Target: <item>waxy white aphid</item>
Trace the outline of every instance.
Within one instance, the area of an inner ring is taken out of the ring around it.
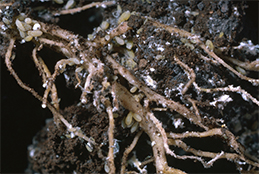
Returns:
[[[133,59],[135,57],[135,53],[131,50],[126,50],[125,54],[131,59]]]
[[[110,40],[110,35],[105,35],[105,40],[108,41]]]
[[[139,28],[136,33],[139,34],[143,31],[143,28]]]
[[[69,0],[64,7],[65,9],[69,9],[73,7],[75,3],[74,0]]]
[[[54,0],[54,2],[56,2],[58,4],[63,4],[65,2],[62,0]]]
[[[27,31],[32,29],[32,26],[26,23],[22,22],[23,26],[25,29]]]
[[[63,54],[67,57],[68,57],[68,58],[72,56],[72,54],[67,50],[69,49],[63,48],[60,49]]]
[[[79,66],[81,67],[77,67],[75,71],[76,73],[77,71],[77,73],[82,71],[84,69],[83,66]]]
[[[117,13],[120,14],[121,14],[122,10],[121,6],[119,5],[117,5]]]
[[[17,19],[21,21],[23,21],[26,17],[25,13],[20,13],[20,14]]]
[[[131,124],[126,126],[127,128],[131,128],[132,126],[135,122],[135,120],[133,118]]]
[[[125,116],[121,122],[121,125],[124,130],[127,126],[125,122]]]
[[[32,22],[31,18],[25,18],[25,20],[24,20],[26,24],[31,24]]]
[[[134,119],[138,122],[140,122],[142,120],[141,116],[135,113],[132,114],[134,115],[132,115]]]
[[[19,19],[16,19],[15,23],[18,29],[22,31],[26,31],[22,23]]]
[[[80,60],[79,60],[76,58],[72,58],[68,59],[69,63],[67,64],[71,66],[76,64],[76,65],[80,64]]]
[[[122,14],[119,18],[117,23],[119,24],[127,20],[128,20],[131,15],[130,11],[126,11],[123,13]]]
[[[124,40],[119,37],[116,36],[115,38],[116,42],[120,45],[124,45],[125,44]]]
[[[20,33],[21,38],[25,38],[26,37],[26,33],[23,31],[19,30],[19,35]]]
[[[109,23],[107,21],[103,21],[100,26],[103,30],[105,30],[109,27]]]
[[[110,169],[107,163],[108,162],[105,162],[104,169],[106,173],[109,173],[110,171]]]
[[[131,93],[135,93],[136,92],[138,88],[135,86],[133,86],[130,90]]]
[[[132,133],[134,133],[138,128],[139,123],[137,122],[135,122],[131,128],[130,131]]]
[[[31,36],[27,36],[23,39],[27,42],[31,41],[33,37]]]
[[[126,117],[125,122],[128,127],[132,122],[133,113],[130,111]]]
[[[133,45],[133,41],[131,40],[126,43],[126,48],[130,50],[132,49]]]
[[[212,50],[214,49],[214,46],[211,40],[207,40],[205,44],[207,46],[208,46],[209,49]]]
[[[43,34],[42,31],[38,30],[34,30],[33,31],[29,31],[26,33],[30,36],[35,37],[41,36]]]
[[[7,18],[3,17],[2,20],[5,24],[9,25],[10,23],[10,22]]]

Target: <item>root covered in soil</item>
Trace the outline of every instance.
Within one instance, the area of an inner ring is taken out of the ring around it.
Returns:
[[[52,2],[8,3],[1,5],[9,7],[2,9],[1,35],[10,42],[4,57],[7,68],[20,86],[42,102],[42,108],[47,108],[53,113],[53,118],[35,138],[34,143],[29,147],[30,171],[45,173],[61,172],[88,173],[129,173],[133,172],[148,173],[178,173],[193,172],[174,164],[175,160],[200,162],[204,168],[211,168],[216,161],[224,159],[234,163],[238,171],[243,172],[247,171],[252,172],[258,171],[258,153],[254,153],[258,143],[251,148],[245,142],[246,137],[258,136],[258,125],[252,126],[246,122],[238,127],[235,123],[241,124],[239,120],[244,120],[248,117],[255,120],[259,103],[257,94],[259,82],[255,74],[259,71],[258,55],[259,46],[243,40],[237,47],[234,39],[241,24],[237,22],[242,18],[243,3],[239,3],[220,1],[216,3],[200,2],[139,1],[129,2],[121,0],[88,3],[73,1],[62,2],[57,0]],[[40,95],[21,80],[12,65],[15,61],[15,44],[33,42],[32,59],[41,76],[44,93]],[[95,13],[103,13],[103,21],[92,33],[85,37],[62,28],[55,22],[59,15],[71,15],[97,7]],[[64,75],[68,87],[80,90],[81,94],[72,106],[60,109],[59,87],[56,83],[58,77]],[[222,141],[224,146],[219,150],[193,144],[188,140],[194,138],[202,143],[209,137]],[[47,47],[64,56],[51,67],[47,62],[52,57],[41,57],[40,53]],[[41,9],[51,3],[54,7],[48,7],[45,11]],[[219,23],[230,25],[224,28]],[[202,22],[202,15],[208,24]],[[233,57],[239,53],[245,56]],[[145,149],[143,153],[138,149]]]

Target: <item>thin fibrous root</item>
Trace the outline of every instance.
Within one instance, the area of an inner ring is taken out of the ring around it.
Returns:
[[[172,133],[168,134],[168,137],[175,139],[178,139],[190,137],[198,137],[202,138],[203,137],[216,136],[216,135],[220,136],[224,139],[229,143],[229,147],[230,145],[236,152],[240,154],[244,154],[244,150],[242,146],[237,142],[235,137],[231,132],[224,128],[216,128],[203,132],[186,132],[179,134],[170,132]]]
[[[110,102],[109,99],[107,99],[103,97],[101,97],[101,100],[103,104],[104,104],[106,108],[106,112],[108,113],[109,121],[108,135],[109,143],[109,150],[107,158],[106,158],[108,162],[109,172],[111,174],[115,174],[116,168],[115,170],[114,157],[114,133],[113,133],[115,125],[114,124],[114,120],[113,116],[112,107]]]
[[[57,16],[59,15],[72,14],[77,13],[90,8],[95,7],[104,7],[114,5],[117,3],[114,1],[108,1],[106,2],[95,2],[85,5],[81,7],[74,8],[72,9],[62,10],[58,12],[54,12],[53,14]]]
[[[123,154],[121,165],[121,172],[119,173],[123,174],[125,173],[127,158],[129,153],[133,150],[137,143],[139,139],[143,132],[144,131],[139,131],[134,138],[132,142],[128,148],[127,147]]]
[[[226,86],[228,87],[216,88],[207,89],[209,88],[203,88],[199,87],[197,83],[194,82],[193,84],[195,88],[199,91],[205,92],[209,93],[219,91],[224,91],[235,92],[241,94],[244,100],[248,100],[249,99],[254,103],[259,106],[259,101],[246,91],[239,86],[235,87],[232,85]]]
[[[185,94],[186,93],[188,89],[192,84],[195,80],[196,76],[193,70],[193,69],[190,68],[185,64],[179,60],[176,56],[175,54],[174,59],[177,63],[178,64],[182,67],[183,67],[187,74],[188,74],[188,78],[190,79],[184,87],[181,92],[183,94]]]
[[[41,58],[37,58],[36,52],[37,52],[38,47],[35,47],[32,52],[32,54],[33,60],[36,65],[37,68],[38,66],[38,69],[41,75],[42,75],[43,83],[44,84],[46,84],[47,80],[51,77],[51,74],[48,68],[44,62]],[[58,111],[59,109],[59,102],[56,86],[53,82],[53,84],[50,90],[51,90],[51,98],[54,106]]]
[[[249,160],[245,158],[241,155],[240,155],[233,153],[227,153],[222,151],[221,153],[208,152],[200,150],[195,150],[197,149],[192,148],[186,144],[181,140],[168,139],[168,143],[171,145],[174,145],[181,148],[187,152],[190,152],[195,155],[198,156],[210,158],[213,158],[208,162],[204,162],[203,166],[204,164],[205,166],[203,167],[211,167],[216,160],[219,159],[226,159],[230,161],[237,161],[238,159],[244,161],[249,164],[259,167],[259,164],[250,160]]]

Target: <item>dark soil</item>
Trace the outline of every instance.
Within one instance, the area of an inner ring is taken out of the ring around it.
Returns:
[[[72,88],[78,82],[68,68],[66,73],[69,78],[58,77],[56,82],[61,102],[62,115],[74,126],[79,127],[87,135],[93,138],[99,144],[103,144],[101,150],[94,148],[91,153],[85,148],[86,144],[79,138],[72,138],[65,129],[58,129],[51,118],[44,127],[44,119],[52,117],[50,112],[41,108],[39,102],[26,92],[19,88],[7,71],[2,58],[1,62],[2,112],[2,172],[22,172],[27,167],[26,172],[31,173],[104,173],[104,162],[99,153],[106,157],[108,150],[108,117],[105,111],[100,112],[91,104],[79,105],[80,91]],[[172,35],[166,31],[155,27],[150,23],[143,20],[133,14],[128,21],[133,30],[125,34],[126,38],[131,38],[134,44],[133,49],[135,53],[134,61],[138,64],[132,71],[139,79],[145,80],[144,76],[150,76],[156,83],[156,87],[152,88],[156,92],[181,103],[188,104],[187,99],[180,95],[178,89],[180,84],[188,83],[188,77],[181,67],[175,63],[172,56],[177,55],[180,60],[193,68],[196,74],[196,82],[202,87],[207,88],[222,87],[230,85],[240,86],[254,96],[258,96],[258,88],[242,81],[222,66],[207,64],[199,58],[203,52],[197,48],[193,50],[185,46],[177,35]],[[258,13],[258,2],[230,1],[164,1],[160,0],[149,3],[145,1],[130,2],[126,0],[117,0],[123,11],[129,10],[138,12],[142,15],[149,16],[162,23],[177,26],[187,31],[192,32],[212,41],[215,47],[227,46],[226,54],[232,54],[238,59],[245,61],[254,60],[254,56],[232,50],[231,47],[236,45],[243,40],[252,40],[253,44],[258,44],[258,20],[251,11]],[[256,131],[258,127],[258,107],[251,102],[245,102],[239,94],[227,93],[234,100],[221,109],[207,105],[209,102],[223,94],[223,92],[218,92],[213,95],[202,93],[198,94],[191,88],[187,91],[187,95],[202,101],[198,105],[201,115],[208,115],[208,125],[215,126],[213,120],[223,118],[227,126],[236,136],[243,137],[243,133],[247,130]],[[36,2],[29,4],[23,4],[19,7],[34,17],[45,22],[55,23],[60,26],[84,37],[91,33],[93,28],[99,25],[102,19],[110,21],[111,25],[116,6],[107,8],[103,10],[91,9],[78,14],[55,17],[47,15],[49,11],[62,7],[58,5],[52,6],[50,2],[41,3],[48,9],[43,12],[33,11],[29,7],[37,7],[40,2]],[[23,80],[42,95],[43,91],[37,70],[29,59],[32,47],[31,43],[17,44],[14,68]],[[190,173],[239,173],[234,164],[225,160],[218,160],[212,168],[204,169],[202,165],[189,160],[182,161],[169,157],[168,161],[169,165]],[[116,119],[114,137],[118,141],[119,151],[116,155],[115,164],[118,170],[124,150],[131,142],[136,133],[131,134],[129,129],[123,129],[121,125],[122,118],[127,115],[127,111],[121,108],[120,113],[121,117]],[[218,138],[197,139],[192,138],[185,141],[194,148],[216,152],[231,150]],[[195,126],[191,125],[186,119],[184,127],[179,130],[174,127],[172,123],[177,117],[176,113],[168,112],[155,112],[156,117],[166,125],[165,129],[177,132],[200,130]],[[135,149],[138,158],[141,162],[148,156],[153,156],[148,136],[144,134],[140,139]],[[258,135],[253,135],[240,140],[250,153],[258,158]],[[40,53],[40,57],[48,57],[48,64],[51,68],[62,57],[51,50],[44,48]],[[8,42],[0,38],[0,49],[4,50]],[[146,166],[149,172],[155,172],[155,166],[151,163]],[[158,60],[153,58],[162,53],[166,58]],[[27,166],[25,154],[27,145],[29,165]],[[104,46],[102,53],[107,54],[112,53]],[[256,78],[258,74],[250,72],[249,76]],[[87,19],[92,18],[94,12],[96,19],[92,22]],[[137,30],[141,25],[143,29],[137,36]],[[184,153],[181,149],[175,149],[175,152]],[[121,62],[122,55],[118,55],[117,60]],[[189,14],[189,12],[198,12],[198,15]],[[224,33],[223,37],[219,38],[220,31]],[[34,134],[32,145],[30,141]],[[0,55],[3,57],[3,50]]]

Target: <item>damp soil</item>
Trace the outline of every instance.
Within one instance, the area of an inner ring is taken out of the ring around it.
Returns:
[[[91,152],[86,148],[87,144],[79,138],[67,133],[65,129],[56,127],[49,113],[44,114],[49,118],[45,125],[33,138],[32,143],[28,148],[28,162],[27,173],[104,173],[105,157],[108,152],[108,117],[105,111],[98,111],[91,103],[84,105],[79,105],[80,91],[72,88],[77,82],[74,75],[68,69],[65,73],[68,78],[58,77],[57,84],[60,93],[62,114],[74,127],[80,127],[85,134],[91,137],[99,144],[103,145],[101,149],[93,148]],[[241,80],[223,67],[207,63],[199,58],[202,52],[187,46],[181,41],[179,37],[164,30],[159,30],[150,23],[143,20],[136,15],[132,15],[127,24],[134,29],[125,34],[126,39],[131,38],[134,44],[133,49],[135,53],[134,61],[138,64],[131,70],[135,76],[144,81],[144,76],[149,76],[157,83],[155,88],[150,85],[156,92],[183,104],[189,105],[188,100],[177,94],[181,84],[188,83],[188,76],[180,66],[175,63],[173,56],[177,55],[179,59],[193,69],[196,74],[196,82],[202,87],[206,88],[221,87],[233,84],[235,86],[239,85],[254,96],[258,95],[258,88],[252,86]],[[237,1],[159,1],[141,1],[131,2],[123,0],[117,0],[123,10],[135,11],[145,16],[149,16],[162,23],[175,26],[202,36],[205,40],[211,40],[215,47],[226,46],[225,54],[234,54],[237,59],[249,61],[254,59],[253,56],[231,49],[240,42],[246,40],[252,40],[254,44],[258,44],[258,33],[249,31],[259,31],[254,24],[254,19],[249,10],[256,4]],[[224,119],[227,126],[236,136],[241,136],[247,130],[255,131],[258,127],[257,108],[254,104],[245,101],[238,94],[228,93],[233,100],[221,109],[207,105],[210,101],[224,94],[219,91],[213,95],[203,93],[198,95],[192,88],[187,91],[188,96],[198,99],[203,102],[197,104],[201,115],[207,115],[207,124],[214,127],[215,119]],[[30,9],[38,5],[37,1],[29,5],[25,4],[16,7],[31,12],[31,16],[43,21],[55,23],[63,28],[70,30],[84,37],[91,33],[92,27],[97,27],[103,19],[113,21],[116,6],[100,10],[91,9],[80,14],[62,16],[58,17],[48,16],[46,12],[41,14]],[[188,160],[183,161],[168,157],[168,164],[189,173],[217,173],[221,172],[228,173],[239,173],[235,165],[225,160],[219,160],[212,168],[204,169],[202,165]],[[118,170],[124,149],[130,144],[136,133],[130,133],[130,129],[124,129],[121,125],[123,117],[127,115],[127,111],[120,109],[120,117],[115,119],[115,125],[114,136],[116,140],[119,152],[116,153],[115,164]],[[195,138],[186,141],[192,146],[202,150],[208,150],[217,152],[221,150],[230,151],[224,144],[221,139],[210,138],[202,140],[198,145]],[[143,161],[147,156],[153,156],[148,136],[143,134],[134,150],[139,160]],[[156,117],[163,122],[166,130],[179,131],[173,125],[173,121],[179,117],[175,112],[155,112]],[[258,136],[251,136],[242,142],[249,152],[258,158]],[[200,130],[184,119],[185,124],[180,130],[180,132],[187,131]],[[40,52],[42,57],[55,54],[52,50],[44,49]],[[25,49],[25,51],[32,47],[29,42],[26,46],[18,44],[16,50]],[[151,174],[156,170],[151,162],[146,167]],[[5,50],[8,42],[1,37],[1,49]],[[29,84],[39,90],[40,79],[38,84],[28,79]],[[50,2],[46,2],[45,6],[52,10],[61,6],[51,6]],[[112,54],[106,46],[102,50],[102,54]],[[59,59],[58,55],[48,64],[54,64]],[[94,12],[98,15],[95,20],[89,20]],[[137,30],[141,25],[142,31],[138,35]],[[180,148],[174,150],[179,153],[183,153]],[[122,58],[118,55],[117,60],[122,62]],[[164,55],[154,60],[156,55]],[[248,76],[257,77],[255,73]],[[133,166],[128,168],[137,171]],[[225,35],[219,37],[221,31]],[[67,24],[69,20],[73,24]],[[22,74],[22,70],[16,70]],[[134,154],[130,153],[129,158]],[[18,65],[17,61],[14,66]]]

